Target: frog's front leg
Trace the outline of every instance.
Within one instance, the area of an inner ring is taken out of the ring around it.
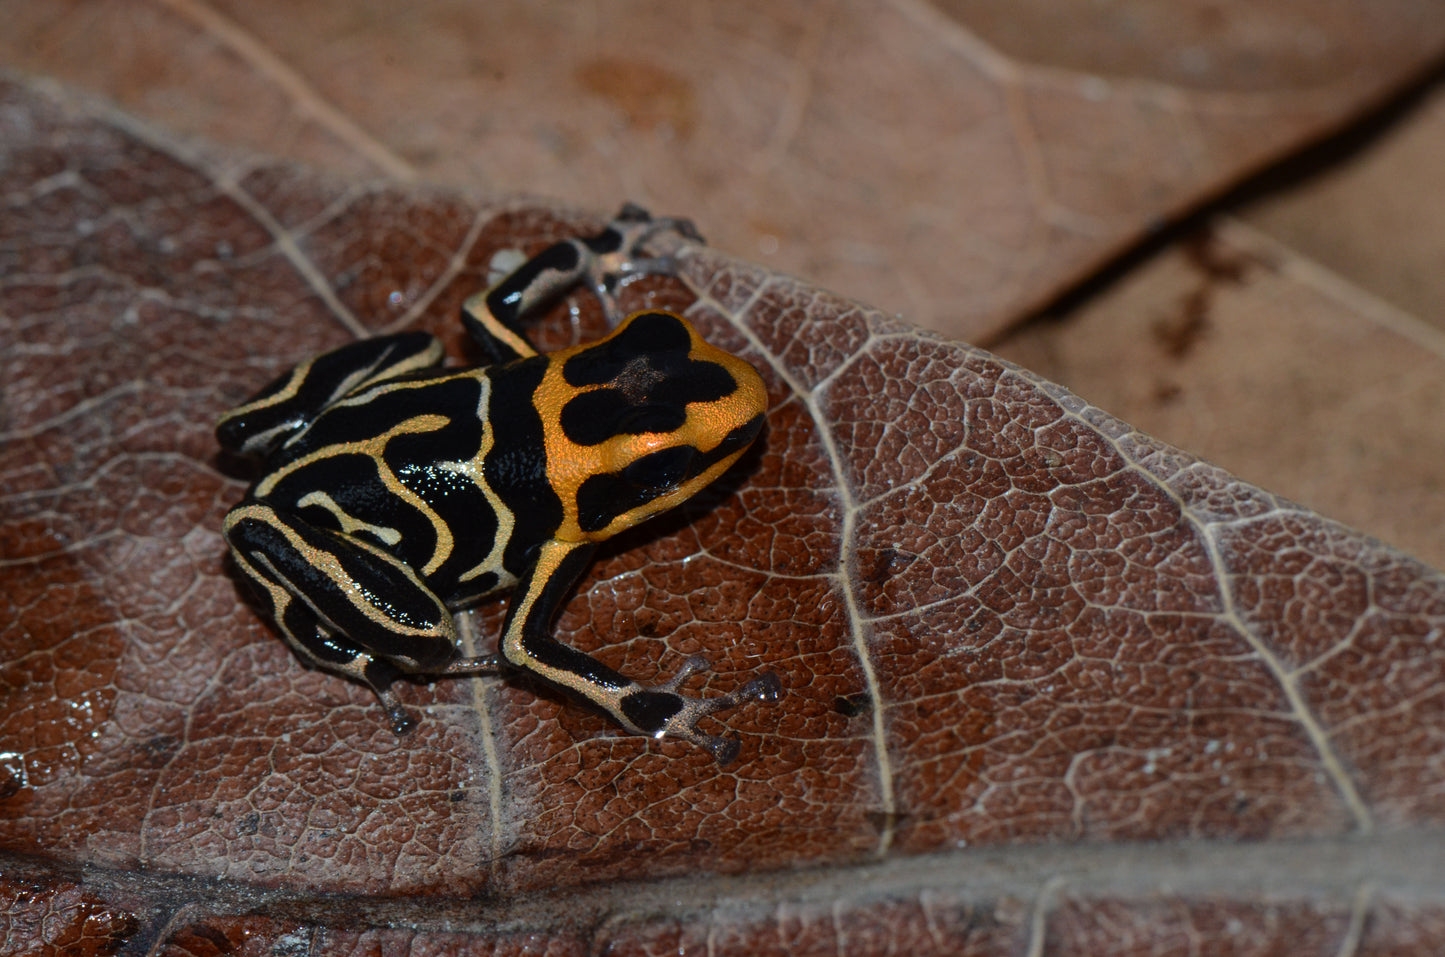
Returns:
[[[734,760],[739,749],[738,742],[697,731],[695,724],[704,716],[733,707],[749,699],[776,700],[780,693],[779,681],[771,672],[754,679],[732,693],[708,699],[693,698],[680,694],[677,689],[684,679],[708,666],[701,656],[690,658],[674,679],[653,688],[631,680],[586,654],[561,643],[552,636],[552,624],[565,597],[588,564],[597,547],[593,543],[550,540],[541,545],[535,565],[521,580],[513,597],[503,629],[501,652],[508,662],[571,691],[599,707],[629,731],[658,738],[670,735],[707,748],[721,765]]]
[[[689,220],[667,217],[655,218],[639,206],[627,203],[603,231],[593,236],[565,239],[533,256],[490,288],[467,299],[463,305],[463,323],[474,342],[497,363],[538,354],[522,328],[524,320],[584,280],[600,301],[613,327],[621,323],[611,296],[618,277],[675,272],[672,258],[641,255],[641,246],[662,231],[674,231],[696,242],[704,241]]]
[[[273,619],[294,649],[317,666],[349,676],[371,687],[386,710],[396,733],[405,733],[414,723],[389,687],[400,674],[481,673],[498,671],[496,655],[459,659],[454,619],[445,605],[406,564],[365,541],[312,524],[260,501],[248,500],[229,511],[222,528],[238,565],[270,598]]]

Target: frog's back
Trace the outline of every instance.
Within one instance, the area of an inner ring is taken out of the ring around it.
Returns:
[[[401,559],[452,605],[513,584],[523,549],[537,540],[536,509],[544,508],[547,495],[540,420],[527,400],[546,361],[525,360],[505,366],[455,369],[383,382],[337,400],[270,457],[270,473],[253,488],[254,497],[304,516],[312,524],[359,538]]]

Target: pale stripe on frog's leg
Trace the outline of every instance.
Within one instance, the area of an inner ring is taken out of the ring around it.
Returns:
[[[439,366],[445,355],[440,341],[427,333],[411,332],[360,340],[300,363],[258,391],[245,403],[224,413],[217,422],[216,435],[220,444],[232,453],[265,456],[302,429],[324,409],[343,397],[376,382]]]

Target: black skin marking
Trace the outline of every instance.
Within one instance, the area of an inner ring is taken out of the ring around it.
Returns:
[[[665,433],[675,431],[686,421],[686,409],[661,405],[645,405],[640,407],[626,395],[616,390],[604,388],[584,393],[572,399],[563,407],[560,419],[562,428],[569,441],[582,446],[598,445],[617,435],[628,434]]]
[[[611,383],[625,372],[629,365],[640,359],[653,363],[686,361],[691,345],[691,338],[679,319],[664,313],[647,313],[639,316],[623,331],[595,349],[577,355],[565,362],[562,367],[567,384],[578,387]]]
[[[542,421],[531,399],[546,369],[546,361],[539,358],[510,364],[493,376],[493,396],[489,420],[493,430],[494,445],[483,461],[483,474],[488,485],[511,507],[515,528],[507,544],[503,559],[504,570],[519,578],[529,565],[536,544],[549,536],[562,521],[562,504],[556,492],[547,480]]]
[[[727,435],[716,448],[702,454],[688,446],[662,451],[636,461],[619,473],[606,473],[592,476],[583,483],[577,494],[577,507],[583,529],[589,531],[605,528],[619,515],[653,499],[693,477],[702,474],[718,462],[746,448],[762,430],[763,418],[759,415]]]
[[[680,697],[672,693],[649,691],[637,691],[623,697],[620,707],[631,723],[647,733],[651,733],[665,726],[666,722],[681,710],[682,704]]]
[[[223,415],[215,431],[220,445],[232,453],[269,455],[343,393],[358,391],[368,379],[389,378],[401,371],[434,368],[442,359],[440,342],[426,333],[404,333],[358,341],[320,356],[279,377],[257,392],[248,403]],[[295,394],[281,402],[276,399],[291,385]],[[303,375],[293,378],[293,373],[305,370]]]
[[[755,369],[704,342],[684,319],[662,311],[615,318],[607,291],[621,275],[668,271],[671,262],[642,256],[641,245],[664,228],[699,238],[683,220],[655,220],[630,205],[602,233],[549,246],[491,289],[464,304],[463,323],[492,365],[444,368],[440,342],[425,333],[406,333],[353,343],[298,365],[219,421],[216,437],[227,450],[261,458],[264,473],[227,517],[223,531],[238,565],[270,602],[278,629],[305,660],[371,686],[399,734],[414,723],[390,688],[398,677],[491,674],[504,667],[529,671],[584,699],[634,733],[678,737],[706,748],[722,763],[736,757],[738,743],[697,730],[699,719],[750,700],[776,700],[781,686],[772,674],[755,678],[731,693],[702,699],[681,693],[681,683],[707,666],[694,657],[669,681],[647,687],[553,637],[553,622],[603,539],[671,507],[715,480],[760,433],[767,396]],[[524,321],[578,284],[600,293],[617,330],[596,343],[541,356],[526,336]],[[453,609],[504,590],[512,594],[497,653],[465,658],[457,645]]]
[[[530,607],[530,614],[521,622],[514,622],[510,616],[516,614],[515,606],[503,628],[504,633],[518,628],[522,635],[522,647],[529,658],[547,667],[564,671],[584,681],[609,689],[622,689],[632,683],[627,678],[590,657],[554,639],[551,634],[553,618],[560,609],[560,602],[590,564],[597,548],[589,545],[574,550],[550,572],[543,585],[539,597]]]

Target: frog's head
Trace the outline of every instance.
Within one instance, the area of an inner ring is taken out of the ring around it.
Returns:
[[[667,311],[635,313],[604,339],[549,354],[549,367],[534,397],[544,425],[548,482],[561,499],[564,517],[556,536],[567,541],[601,541],[684,501],[718,478],[746,450],[762,429],[767,399],[761,377],[749,363],[706,343],[688,321]]]

